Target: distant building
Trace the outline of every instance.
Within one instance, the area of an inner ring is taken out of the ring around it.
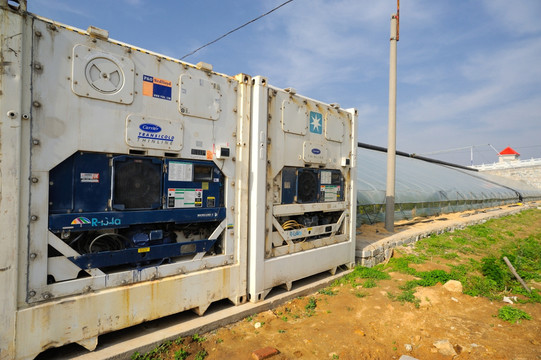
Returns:
[[[515,161],[519,159],[520,155],[520,154],[510,147],[507,147],[499,153],[499,162]]]
[[[520,180],[528,184],[537,188],[541,188],[541,158],[524,160],[519,160],[520,154],[510,147],[507,147],[499,153],[499,161],[496,163],[471,166],[479,171],[494,175],[506,177],[516,180]]]

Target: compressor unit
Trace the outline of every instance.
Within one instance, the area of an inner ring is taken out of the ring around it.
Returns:
[[[350,267],[354,264],[356,197],[355,193],[356,129],[357,112],[353,109],[344,110],[337,104],[327,104],[298,95],[293,88],[281,89],[269,86],[266,77],[255,77],[252,95],[252,135],[251,170],[252,178],[250,192],[252,201],[250,209],[249,270],[249,297],[255,302],[263,299],[274,286],[283,285],[289,290],[294,281],[325,271],[335,272],[338,266],[344,265]]]
[[[98,335],[190,309],[202,315],[212,302],[227,299],[238,305],[246,300],[250,105],[251,77],[243,74],[232,77],[214,72],[209,64],[190,64],[110,39],[107,31],[92,27],[85,31],[57,23],[26,12],[26,2],[0,0],[0,34],[3,59],[1,72],[0,167],[0,246],[0,280],[5,290],[0,293],[3,326],[0,330],[0,353],[2,358],[32,358],[48,348],[75,342],[91,350],[96,347]]]
[[[213,232],[226,217],[224,202],[224,176],[214,162],[204,161],[191,161],[126,155],[78,152],[61,163],[49,172],[49,230],[80,254],[67,258],[82,269],[119,267],[130,264],[139,267],[170,262],[183,256],[207,252],[222,253],[223,247]],[[49,283],[66,277],[64,273],[50,273]]]

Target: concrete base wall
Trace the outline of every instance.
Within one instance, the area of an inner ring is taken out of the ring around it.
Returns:
[[[435,222],[429,226],[422,229],[412,228],[392,235],[363,247],[356,249],[356,262],[367,267],[372,267],[389,259],[392,255],[392,251],[396,247],[416,242],[433,234],[440,234],[466,228],[468,226],[484,223],[490,219],[498,218],[504,216],[515,214],[532,207],[532,206],[519,206],[480,213],[459,219]],[[360,239],[358,238],[358,244]]]
[[[484,173],[500,176],[523,181],[537,188],[541,188],[541,166],[531,166],[529,167],[524,167],[505,169],[483,170],[479,169]]]

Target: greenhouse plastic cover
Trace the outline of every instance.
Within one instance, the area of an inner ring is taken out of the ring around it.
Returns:
[[[533,187],[523,182],[466,169],[443,165],[405,156],[396,156],[395,208],[395,220],[477,209],[537,199],[541,199],[541,189]],[[384,221],[386,182],[387,152],[373,150],[359,147],[357,153],[357,220],[358,224]]]

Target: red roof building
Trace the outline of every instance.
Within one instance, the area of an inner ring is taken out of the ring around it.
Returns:
[[[510,147],[507,147],[498,154],[501,155],[519,155],[520,157],[520,154]]]
[[[499,162],[510,161],[518,160],[520,154],[510,147],[507,147],[499,153]]]

